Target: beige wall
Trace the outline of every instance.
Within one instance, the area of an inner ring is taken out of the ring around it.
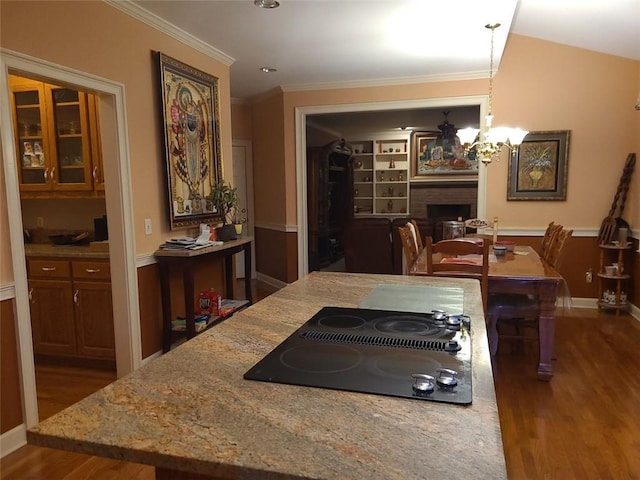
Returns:
[[[133,194],[136,253],[151,253],[170,235],[166,207],[165,177],[162,141],[158,123],[160,114],[155,63],[151,51],[160,51],[189,65],[219,78],[220,96],[220,116],[223,169],[225,178],[232,178],[231,143],[231,113],[229,87],[229,67],[101,2],[96,1],[76,2],[50,2],[46,1],[16,2],[3,0],[1,5],[0,42],[1,47],[124,84]],[[144,234],[144,218],[151,218],[154,228],[151,237]],[[3,245],[7,237],[1,233]]]
[[[571,130],[571,139],[568,170],[567,202],[518,202],[506,200],[508,173],[507,156],[489,166],[487,196],[487,216],[499,216],[501,226],[508,228],[544,228],[551,218],[575,229],[598,228],[604,216],[608,214],[627,153],[640,151],[640,113],[634,111],[633,106],[640,90],[640,62],[561,45],[511,34],[502,62],[494,79],[494,123],[524,127],[531,131],[556,130]],[[284,94],[284,129],[285,135],[284,166],[278,167],[284,175],[295,171],[294,115],[296,107],[464,96],[487,94],[488,80],[462,81],[368,88],[288,92]],[[640,226],[640,174],[635,174],[624,216],[637,230]],[[286,223],[296,223],[295,184],[287,176]],[[279,122],[277,109],[271,108],[271,122]],[[253,151],[257,161],[264,160],[257,145]],[[279,160],[271,157],[270,162]]]
[[[252,109],[250,104],[244,103],[231,103],[231,115],[233,140],[251,140],[252,136]]]

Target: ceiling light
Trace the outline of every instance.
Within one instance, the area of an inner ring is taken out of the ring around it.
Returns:
[[[264,66],[265,67],[260,67],[260,70],[265,73],[269,73],[276,72],[277,70],[277,69],[272,67],[268,67]]]
[[[496,127],[492,128],[492,122],[493,118],[492,111],[493,77],[494,31],[501,25],[498,23],[494,24],[488,24],[484,27],[491,30],[490,74],[489,81],[489,104],[488,113],[485,118],[485,129],[481,133],[479,129],[468,127],[464,129],[458,130],[457,135],[461,142],[464,146],[467,153],[473,148],[475,148],[477,159],[486,165],[492,162],[494,158],[498,161],[501,148],[505,145],[511,152],[513,157],[517,156],[518,147],[522,142],[528,132],[519,128],[501,127]]]
[[[254,0],[254,5],[255,5],[261,8],[265,8],[270,9],[279,7],[280,3],[278,1],[274,0]]]

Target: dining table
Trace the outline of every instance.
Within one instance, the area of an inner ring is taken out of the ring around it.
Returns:
[[[515,245],[514,250],[498,256],[493,253],[489,253],[488,286],[488,294],[526,294],[538,296],[540,308],[538,323],[539,357],[537,369],[537,378],[548,382],[553,376],[553,366],[552,361],[554,338],[556,305],[559,300],[565,301],[566,283],[563,277],[537,253],[533,247],[526,245]],[[409,270],[408,275],[427,276],[427,252],[425,248],[420,252],[416,261]],[[495,329],[495,321],[490,328]],[[433,261],[442,261],[435,257]],[[495,331],[489,334],[498,335]]]

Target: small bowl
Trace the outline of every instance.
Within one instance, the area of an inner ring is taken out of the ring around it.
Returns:
[[[496,241],[495,244],[497,246],[504,246],[506,247],[508,252],[513,252],[515,248],[516,243],[512,241]]]
[[[607,275],[612,275],[610,276],[616,275],[616,270],[617,270],[616,266],[610,265],[612,266],[605,266],[604,268],[606,276]]]
[[[493,251],[496,256],[503,256],[506,254],[507,250],[507,246],[501,245],[494,245],[493,247]]]

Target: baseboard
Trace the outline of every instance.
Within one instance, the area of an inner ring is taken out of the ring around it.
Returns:
[[[141,366],[143,366],[149,363],[159,357],[163,354],[162,350],[158,350],[158,351],[152,354],[145,358],[141,360]]]
[[[582,308],[597,309],[597,298],[591,298],[571,297],[572,307]]]
[[[287,284],[287,283],[259,272],[256,272],[256,279],[269,285],[278,288],[282,288],[288,285]]]
[[[3,458],[13,452],[26,445],[26,424],[22,424],[6,432],[0,436],[0,458]]]
[[[572,306],[578,308],[598,309],[598,299],[594,298],[584,298],[572,297]],[[640,308],[633,304],[630,304],[629,314],[634,318],[640,322]]]

